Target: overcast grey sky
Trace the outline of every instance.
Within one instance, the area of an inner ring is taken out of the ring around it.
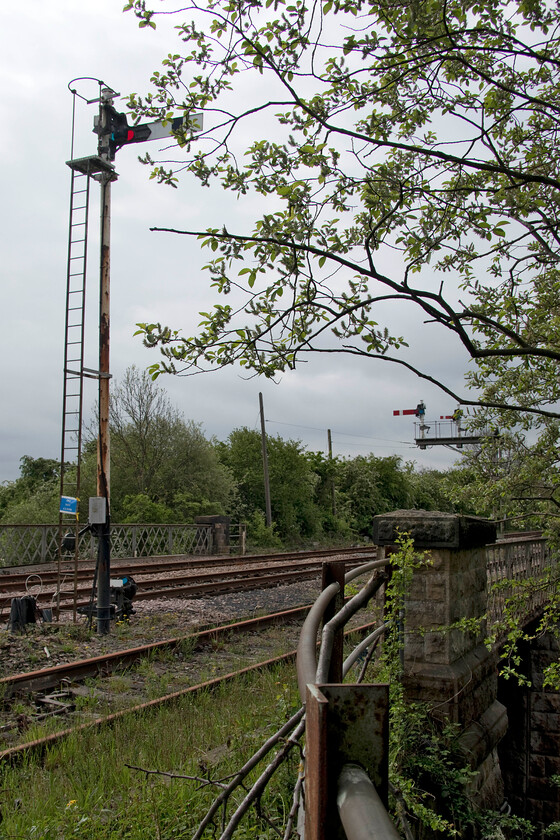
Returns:
[[[159,22],[157,31],[140,30],[131,14],[122,14],[123,0],[27,0],[4,10],[0,41],[1,92],[4,117],[1,142],[3,170],[2,235],[2,330],[0,334],[3,378],[0,447],[0,482],[17,478],[21,455],[59,458],[62,399],[62,369],[70,171],[64,162],[70,158],[72,99],[67,83],[77,76],[99,77],[122,94],[146,91],[151,73],[176,46],[172,20]],[[374,454],[381,456],[395,453],[420,465],[449,467],[458,456],[440,447],[421,451],[414,448],[412,418],[393,418],[393,409],[413,408],[421,398],[428,406],[427,418],[451,413],[455,406],[444,394],[397,367],[348,358],[315,356],[295,372],[280,377],[278,382],[243,378],[240,368],[188,378],[161,377],[158,382],[186,417],[202,424],[207,434],[223,439],[237,426],[258,427],[258,392],[263,391],[269,433],[301,440],[309,449],[326,450],[328,427],[332,430],[334,455]],[[152,225],[200,229],[225,223],[232,230],[248,229],[251,210],[229,204],[221,188],[203,189],[193,180],[184,180],[177,191],[156,184],[136,158],[141,146],[130,146],[119,151],[116,162],[119,179],[113,188],[111,288],[111,370],[116,380],[131,363],[144,368],[156,359],[133,335],[136,322],[155,320],[178,327],[196,323],[196,314],[216,302],[202,267],[209,258],[193,240],[148,231]],[[86,366],[97,368],[98,226],[97,186],[93,197],[88,284]],[[452,345],[438,344],[427,331],[417,333],[416,352],[429,354],[434,375],[445,375],[459,388],[466,361]],[[74,157],[96,153],[96,137],[91,130],[97,107],[78,101]],[[399,330],[417,329],[408,313],[399,314]],[[96,399],[94,383],[86,389],[86,405]],[[82,92],[95,95],[92,86]]]

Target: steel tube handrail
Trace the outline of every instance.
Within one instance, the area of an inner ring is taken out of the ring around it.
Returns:
[[[384,634],[389,624],[388,622],[383,624],[361,641],[354,649],[344,661],[342,669],[343,677],[347,674],[361,654],[365,650],[382,635]]]
[[[369,562],[349,571],[345,573],[345,585],[357,578],[373,570],[384,567],[390,564],[390,557],[383,559]]]
[[[301,630],[297,651],[297,673],[298,687],[302,703],[305,703],[306,691],[307,684],[316,682],[317,666],[316,649],[318,632],[322,618],[327,607],[340,590],[339,584],[335,582],[330,584],[322,591],[311,608]],[[383,567],[389,564],[389,559],[383,559],[364,564],[350,571],[345,574],[345,584],[375,569]]]
[[[319,657],[316,670],[315,682],[319,684],[328,682],[328,678],[335,636],[357,611],[364,608],[387,579],[382,575],[372,575],[360,591],[349,600],[329,622],[323,626]]]
[[[337,804],[341,821],[348,840],[400,840],[400,836],[389,816],[386,809],[373,784],[364,770],[359,765],[350,763],[343,766],[338,781]]]
[[[298,686],[301,701],[305,704],[306,694],[306,687],[308,683],[314,683],[317,667],[316,652],[317,634],[323,614],[331,601],[340,591],[340,585],[334,581],[323,590],[311,608],[303,624],[298,642],[296,663]]]

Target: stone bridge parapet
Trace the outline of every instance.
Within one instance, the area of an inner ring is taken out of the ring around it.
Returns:
[[[477,787],[473,794],[481,807],[499,808],[504,798],[504,789],[497,748],[507,730],[508,722],[506,707],[498,701],[497,658],[485,645],[487,597],[486,545],[496,540],[496,525],[489,520],[438,512],[400,510],[374,517],[374,540],[382,552],[394,547],[400,533],[413,537],[415,548],[429,551],[429,564],[415,571],[405,606],[403,680],[407,697],[411,700],[429,703],[435,716],[445,717],[461,726],[463,733],[461,743],[472,768],[477,771]],[[466,630],[452,627],[463,619],[475,619]]]

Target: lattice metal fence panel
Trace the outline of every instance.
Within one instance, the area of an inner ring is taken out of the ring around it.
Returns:
[[[114,558],[175,554],[211,554],[213,545],[212,538],[212,525],[113,524],[111,528],[111,553]],[[0,567],[41,564],[56,561],[58,548],[58,525],[0,525]],[[80,543],[80,552],[83,557],[95,556],[97,551],[97,539],[85,536]]]
[[[29,565],[55,561],[57,557],[58,535],[58,525],[15,525],[11,526],[0,526],[0,567],[6,567],[20,565]]]
[[[547,542],[544,538],[522,538],[514,541],[503,541],[487,547],[488,618],[492,622],[498,621],[501,617],[506,600],[514,594],[516,587],[507,585],[496,588],[496,584],[506,581],[520,582],[531,579],[543,579],[552,561]],[[548,600],[550,593],[546,587],[525,592],[527,616],[531,614]]]
[[[161,525],[140,524],[136,525],[112,525],[111,532],[112,557],[139,557],[157,555],[180,554],[210,554],[212,549],[212,526],[200,525]]]

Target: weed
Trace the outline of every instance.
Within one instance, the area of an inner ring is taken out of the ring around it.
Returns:
[[[275,707],[293,702],[296,695],[293,666],[237,681],[213,693],[203,693],[195,700],[187,695],[174,705],[119,719],[111,729],[87,730],[53,746],[46,753],[43,761],[30,755],[17,766],[0,766],[0,792],[4,835],[57,840],[64,837],[82,838],[142,840],[147,837],[159,837],[163,840],[191,836],[214,795],[212,787],[197,790],[197,785],[183,780],[155,777],[148,783],[146,774],[129,769],[126,765],[200,776],[204,773],[204,755],[216,756],[216,763],[205,768],[215,779],[233,772],[269,732]],[[277,825],[282,823],[294,770],[287,767],[275,780],[261,803],[262,810]],[[266,838],[274,836],[272,829],[254,813],[240,833],[240,837]]]

